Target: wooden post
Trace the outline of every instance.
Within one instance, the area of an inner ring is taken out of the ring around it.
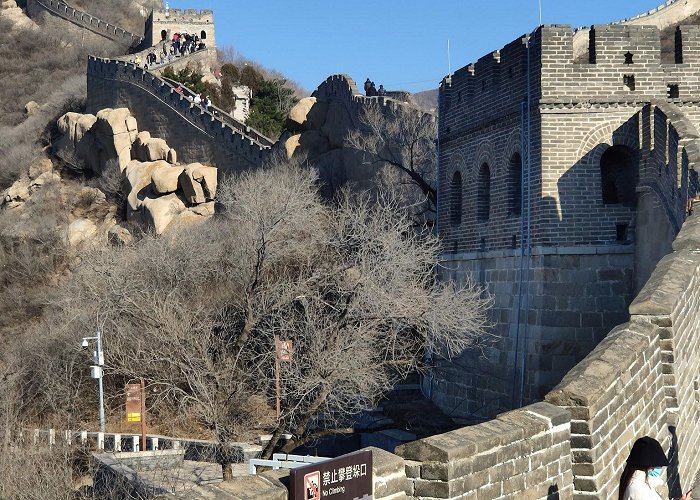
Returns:
[[[278,349],[279,339],[276,334],[274,338],[275,348],[275,369],[276,391],[276,416],[279,421],[281,414],[281,396],[280,373],[280,367],[279,354]]]
[[[146,408],[145,399],[146,395],[145,390],[145,382],[143,378],[140,379],[141,387],[141,451],[147,451],[146,444],[146,435],[147,431],[146,426]]]

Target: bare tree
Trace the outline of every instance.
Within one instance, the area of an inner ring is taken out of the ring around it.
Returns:
[[[50,319],[62,331],[72,331],[77,339],[92,332],[97,322],[103,330],[108,392],[115,394],[130,378],[145,377],[150,389],[149,410],[161,426],[195,421],[220,443],[217,457],[228,478],[231,462],[239,458],[230,443],[253,429],[272,431],[273,437],[262,455],[269,457],[277,448],[287,452],[320,436],[348,430],[357,414],[376,403],[396,381],[420,367],[428,343],[437,342],[446,358],[460,353],[485,331],[487,302],[476,287],[462,287],[435,281],[433,272],[439,249],[437,239],[417,235],[404,211],[389,197],[371,201],[366,197],[343,194],[333,206],[321,203],[314,174],[298,165],[276,164],[223,183],[220,196],[227,210],[217,219],[164,238],[146,237],[138,244],[119,249],[103,248],[84,256],[66,296]],[[293,361],[281,364],[282,415],[274,418],[275,336],[295,343]],[[281,446],[280,435],[289,432],[293,438]],[[69,360],[72,355],[68,350],[62,357]]]
[[[436,146],[437,128],[437,121],[434,115],[406,105],[383,106],[378,103],[365,105],[361,117],[361,127],[350,132],[346,139],[348,146],[369,153],[370,160],[378,169],[386,165],[402,174],[396,181],[396,187],[406,184],[411,184],[420,196],[413,195],[414,201],[410,204],[417,206],[416,198],[423,202],[423,211],[435,214],[437,201],[436,180],[437,150]]]

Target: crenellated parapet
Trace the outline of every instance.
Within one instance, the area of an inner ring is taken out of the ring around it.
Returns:
[[[30,17],[34,17],[38,15],[42,12],[47,12],[52,15],[59,17],[72,23],[111,40],[124,43],[131,47],[137,46],[143,41],[142,37],[85,12],[78,10],[64,2],[59,0],[27,0],[27,11]]]
[[[362,116],[365,108],[378,105],[388,112],[398,113],[402,110],[410,110],[416,112],[424,113],[426,112],[408,103],[397,100],[387,96],[368,97],[361,94],[355,82],[350,76],[343,74],[329,76],[311,95],[321,101],[332,102],[338,102],[344,105],[355,127],[363,129]]]
[[[184,150],[186,162],[187,146],[183,147],[177,137],[181,132],[184,137],[202,138],[208,142],[210,146],[220,151],[219,158],[219,168],[227,169],[225,162],[232,159],[236,164],[251,166],[261,165],[269,152],[272,141],[253,129],[229,117],[225,119],[195,105],[169,83],[147,71],[129,62],[97,58],[90,56],[88,64],[88,110],[109,107],[129,107],[140,122],[148,123],[154,121],[154,115],[158,115],[160,123],[149,126],[180,151]]]

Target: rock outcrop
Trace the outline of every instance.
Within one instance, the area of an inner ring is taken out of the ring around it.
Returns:
[[[179,224],[203,220],[212,215],[214,211],[213,201],[216,196],[218,169],[200,164],[178,165],[176,152],[164,139],[152,137],[148,131],[138,132],[138,123],[127,108],[101,110],[96,115],[68,113],[59,118],[58,127],[63,135],[55,149],[58,156],[65,159],[84,161],[97,176],[106,170],[110,161],[116,162],[122,175],[123,191],[126,195],[126,216],[128,221],[138,223],[154,229],[157,234],[162,234],[174,220]],[[117,230],[108,237],[113,244],[125,244],[129,239],[123,232]],[[24,185],[20,185],[10,195],[18,199],[22,197]]]

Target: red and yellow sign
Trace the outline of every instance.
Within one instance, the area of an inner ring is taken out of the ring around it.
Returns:
[[[141,422],[141,413],[142,405],[141,398],[142,392],[140,384],[136,383],[137,384],[126,384],[126,404],[127,422],[132,423],[137,423]]]

